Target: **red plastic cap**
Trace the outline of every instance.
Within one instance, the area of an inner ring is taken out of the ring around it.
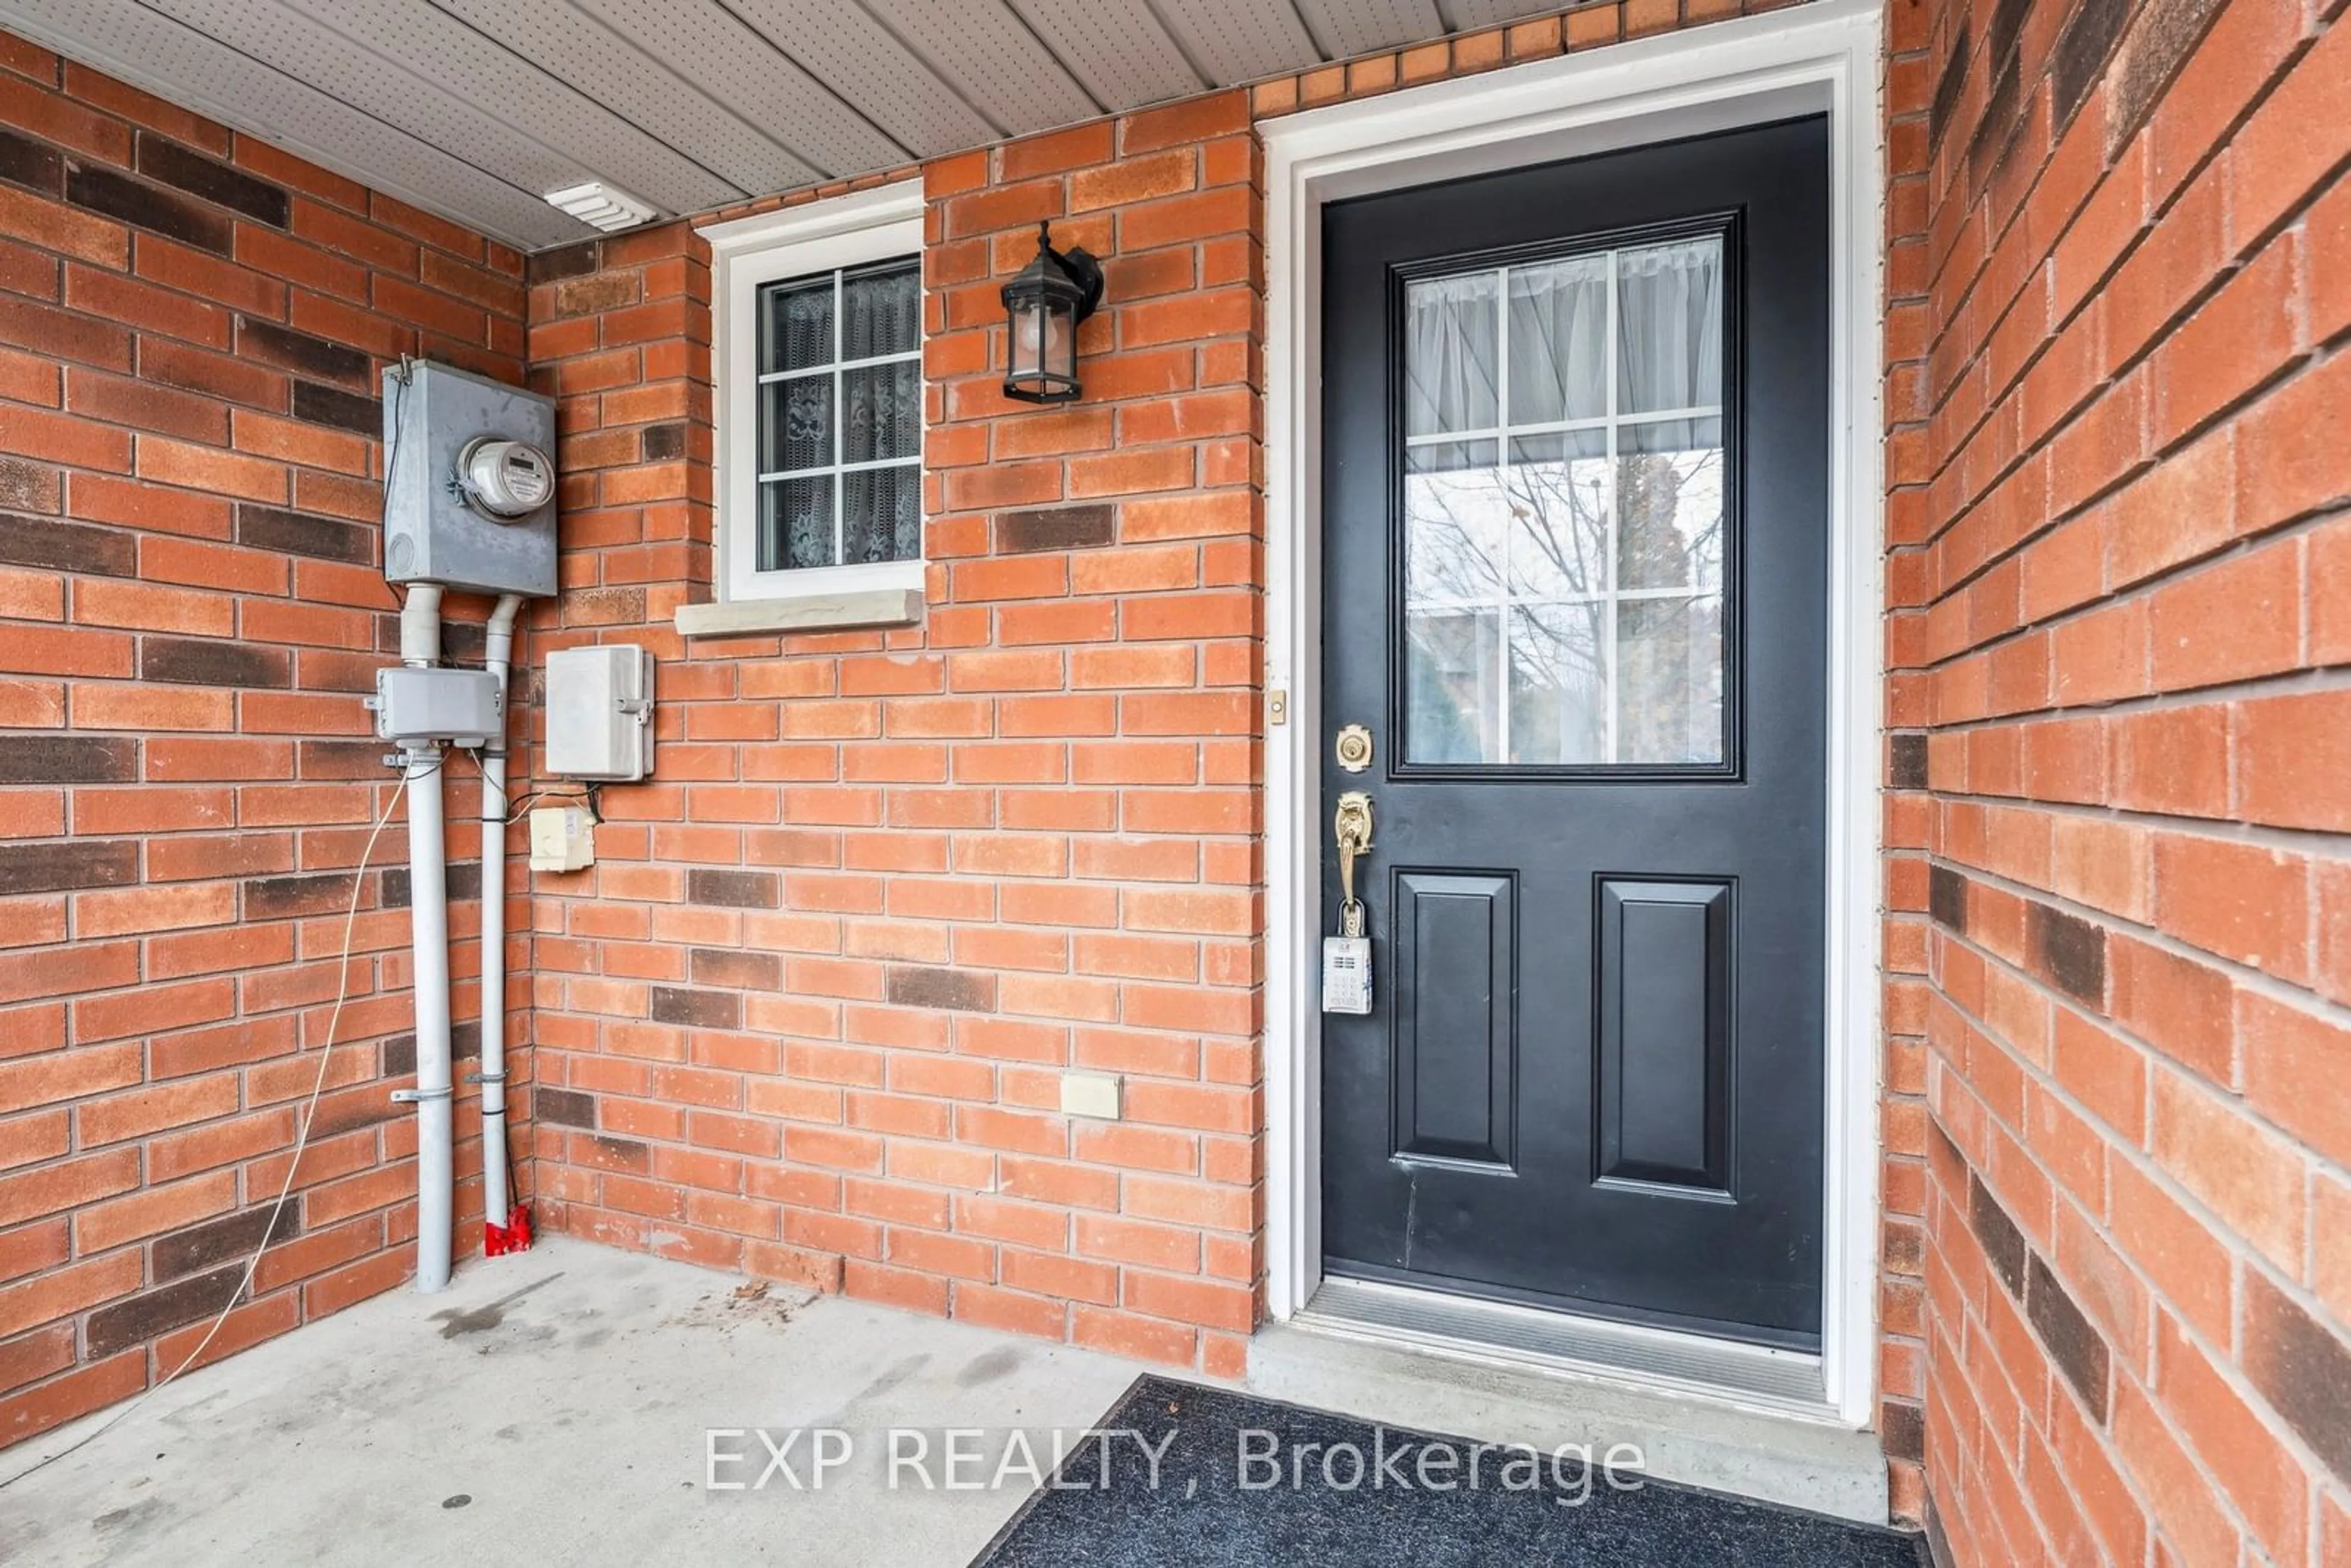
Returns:
[[[511,1208],[507,1225],[485,1223],[485,1257],[495,1257],[528,1250],[532,1239],[529,1215],[527,1206],[516,1205]]]

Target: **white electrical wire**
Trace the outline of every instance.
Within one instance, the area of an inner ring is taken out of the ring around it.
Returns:
[[[355,938],[356,919],[370,860],[383,830],[404,796],[411,778],[404,769],[382,812],[376,819],[356,866],[340,959],[338,991],[320,1051],[318,1074],[305,1107],[281,1187],[242,1280],[204,1336],[176,1368],[143,1391],[92,1431],[0,1481],[0,1489],[9,1486],[83,1448],[113,1428],[199,1360],[248,1291],[289,1197],[327,1079],[337,1028],[349,994],[349,967]],[[436,761],[427,776],[436,779],[444,762]]]

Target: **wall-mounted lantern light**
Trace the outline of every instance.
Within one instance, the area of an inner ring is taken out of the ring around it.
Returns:
[[[1009,348],[1004,390],[1007,396],[1029,402],[1051,403],[1073,401],[1081,394],[1077,374],[1077,327],[1097,308],[1104,284],[1100,264],[1081,247],[1061,254],[1050,243],[1050,225],[1040,223],[1038,256],[1000,289],[1008,315]]]

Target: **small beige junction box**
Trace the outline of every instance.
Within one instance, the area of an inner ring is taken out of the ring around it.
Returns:
[[[581,806],[539,807],[529,811],[530,867],[533,871],[560,873],[581,870],[594,863],[593,831],[594,820],[590,811]]]

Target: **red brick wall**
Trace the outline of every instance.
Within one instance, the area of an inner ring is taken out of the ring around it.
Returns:
[[[1928,1038],[1926,1476],[1947,1554],[1957,1563],[2340,1563],[2351,1555],[2351,1097],[2350,701],[2339,675],[2351,655],[2351,356],[2350,37],[2337,0],[1922,6],[1896,71],[1897,159],[1924,172],[1901,198],[1927,239],[1896,250],[1897,356],[1891,625],[1902,856],[1889,878],[1928,982],[1903,995]]]
[[[679,639],[674,607],[709,597],[712,510],[708,252],[682,224],[533,258],[531,373],[562,402],[566,594],[534,622],[536,649],[600,639],[643,643],[661,658],[658,772],[648,785],[605,789],[596,869],[533,880],[538,1183],[548,1223],[598,1239],[1207,1370],[1238,1371],[1262,1276],[1259,1061],[1262,206],[1252,116],[1731,15],[1739,4],[1631,0],[1386,56],[943,160],[926,167],[928,612],[921,627],[820,635]],[[1108,304],[1081,334],[1086,398],[1060,411],[1003,401],[1000,282],[1032,256],[1038,219],[1106,260]],[[1123,1120],[1076,1122],[1058,1114],[1059,1073],[1071,1067],[1125,1075]]]
[[[392,655],[394,599],[379,574],[376,376],[387,359],[415,351],[518,379],[522,350],[520,258],[499,246],[0,34],[0,1447],[135,1391],[180,1363],[234,1291],[284,1177],[299,1106],[315,1081],[360,843],[389,789],[358,697]],[[410,1271],[412,1124],[386,1098],[409,1070],[404,836],[395,823],[364,879],[350,992],[318,1124],[276,1246],[209,1354],[220,1355],[397,1282]],[[453,852],[479,853],[452,810]],[[477,912],[458,902],[453,924],[469,937]],[[460,944],[457,973],[477,975],[477,956]],[[478,1171],[478,1135],[461,1154],[461,1171]]]
[[[549,1222],[579,1233],[1162,1360],[1230,1368],[1254,1314],[1256,1206],[1258,484],[1259,204],[1246,96],[1237,92],[947,160],[927,168],[928,612],[923,626],[893,631],[680,641],[669,628],[676,605],[708,596],[708,260],[684,225],[538,259],[533,273],[533,370],[562,398],[567,591],[538,646],[603,637],[646,643],[662,657],[659,772],[648,786],[607,789],[594,871],[535,880],[539,1183]],[[1064,411],[1004,401],[998,284],[1031,256],[1040,217],[1106,260],[1109,304],[1085,328],[1087,399]],[[1125,1119],[1074,1124],[1057,1113],[1063,1067],[1126,1073]]]
[[[1908,601],[1916,538],[1925,354],[1933,305],[1927,298],[1928,149],[1924,115],[1934,87],[1928,53],[1935,14],[1926,6],[1896,4],[1886,10],[1885,155],[1883,402],[1887,504],[1884,518],[1888,629],[1883,721],[1888,730],[1880,822],[1886,861],[1884,875],[1880,1197],[1878,1427],[1887,1460],[1891,1512],[1900,1521],[1921,1522],[1928,1510],[1924,1465],[1928,1245],[1926,1207],[1928,975],[1924,850],[1928,805],[1922,793],[1926,719],[1916,680],[1905,668],[1896,627]]]

